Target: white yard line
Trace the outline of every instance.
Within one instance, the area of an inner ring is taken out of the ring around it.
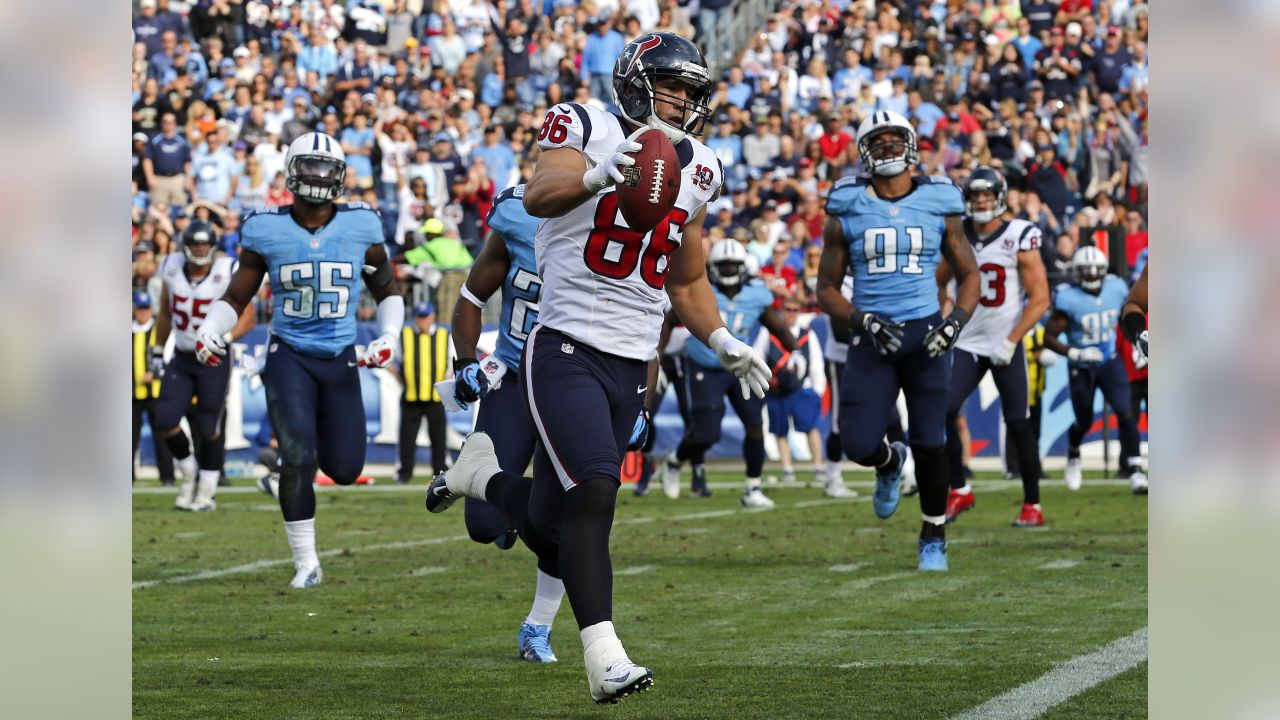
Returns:
[[[853,563],[849,564],[839,564],[831,565],[828,569],[829,571],[839,573],[848,573],[853,572],[867,566],[867,563]]]
[[[655,571],[656,567],[652,565],[641,565],[629,567],[619,570],[615,570],[613,574],[617,576],[636,575]]]
[[[1041,569],[1057,570],[1064,569],[1068,569],[1078,565],[1080,561],[1066,559],[1050,561],[1038,567]]]
[[[1148,629],[1143,628],[1129,635],[1114,641],[1092,652],[1072,659],[1036,679],[992,699],[952,719],[954,720],[1032,720],[1071,698],[1137,666],[1148,658]]]
[[[209,570],[178,576],[134,582],[131,589],[137,590],[161,584],[178,584],[239,574],[256,572],[267,568],[292,564],[291,558],[257,561],[221,569]],[[321,558],[348,552],[364,552],[417,547],[469,540],[467,534],[444,537],[375,544],[356,547],[331,549],[317,553]],[[720,510],[660,517],[646,516],[626,518],[615,521],[615,526],[651,523],[657,521],[673,521],[700,520],[760,512],[755,509],[732,508]],[[868,502],[871,498],[864,497],[849,500],[825,499],[818,501],[803,501],[780,505],[776,509],[802,509],[816,507],[835,507],[852,503]],[[342,488],[338,491],[357,492],[404,492],[410,490],[419,492],[423,489],[410,486],[389,485]],[[913,576],[914,572],[875,578],[868,578],[857,582],[873,584],[886,580]],[[173,493],[172,488],[134,488],[134,494],[150,494]],[[241,487],[223,488],[218,492],[244,493],[259,492],[256,488]],[[336,486],[322,486],[316,490],[333,491]]]

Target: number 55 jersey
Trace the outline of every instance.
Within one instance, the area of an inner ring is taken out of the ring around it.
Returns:
[[[351,346],[356,336],[356,312],[366,251],[370,246],[383,242],[382,226],[377,212],[365,203],[336,203],[336,212],[328,224],[312,232],[300,226],[290,214],[290,205],[248,215],[242,226],[241,247],[261,255],[266,261],[273,302],[271,333],[299,353],[316,358],[335,358]]]
[[[723,175],[718,159],[705,145],[690,136],[676,145],[682,182],[674,209],[651,232],[643,233],[630,228],[620,213],[615,189],[608,187],[561,217],[542,219],[535,238],[536,262],[543,286],[540,302],[540,323],[609,354],[645,361],[654,358],[663,317],[663,287],[671,253],[681,245],[683,228],[718,193]],[[587,106],[563,102],[551,108],[537,137],[542,151],[570,147],[583,152],[589,168],[605,160],[632,131],[622,118]]]
[[[940,260],[947,216],[964,214],[962,193],[950,180],[917,176],[911,179],[911,188],[905,196],[890,200],[876,197],[866,176],[842,179],[831,189],[827,202],[827,213],[839,220],[849,246],[849,261],[854,283],[853,303],[860,310],[880,315],[894,322],[902,323],[927,317],[939,311],[935,271]]]

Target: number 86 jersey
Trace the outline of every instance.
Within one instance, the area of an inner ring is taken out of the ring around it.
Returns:
[[[671,253],[681,245],[684,225],[718,195],[723,175],[719,161],[705,145],[689,136],[675,146],[681,166],[681,187],[673,211],[648,234],[631,229],[620,213],[614,188],[606,188],[562,217],[541,219],[535,238],[536,263],[543,282],[539,322],[599,350],[622,357],[643,360],[653,359],[663,319],[664,296],[663,287]],[[563,102],[550,109],[538,137],[541,150],[571,147],[583,153],[589,168],[606,159],[632,131],[622,118],[587,106]]]

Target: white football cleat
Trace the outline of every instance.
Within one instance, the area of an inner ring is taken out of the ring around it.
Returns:
[[[918,493],[919,490],[915,472],[915,464],[912,452],[909,447],[904,464],[899,488],[901,496],[912,496]]]
[[[762,492],[758,486],[745,491],[741,497],[741,503],[744,507],[751,508],[755,508],[770,509],[775,507],[775,503]]]
[[[1130,477],[1131,492],[1135,495],[1144,495],[1148,494],[1148,490],[1149,484],[1145,474],[1136,469]]]
[[[477,431],[468,435],[455,462],[451,467],[435,476],[429,486],[425,504],[428,511],[434,513],[443,512],[453,505],[459,497],[465,496],[484,501],[488,480],[501,471],[490,437],[484,431]]]
[[[673,500],[678,498],[680,493],[680,472],[681,464],[673,452],[665,458],[662,480],[662,487],[664,495],[669,499]]]
[[[187,511],[192,510],[195,499],[197,482],[198,468],[194,453],[177,463],[178,469],[181,479],[176,500],[174,504],[176,509]]]
[[[825,497],[832,498],[854,498],[858,496],[858,492],[855,490],[846,486],[842,480],[838,481],[826,483],[823,493]]]
[[[653,670],[635,664],[624,655],[619,659],[608,662],[601,662],[593,659],[594,652],[583,653],[586,666],[586,682],[591,692],[591,699],[598,705],[611,705],[634,693],[643,692],[653,686]]]
[[[302,567],[297,569],[294,577],[289,585],[290,588],[301,589],[313,588],[319,586],[322,580],[322,573],[320,565]]]
[[[194,512],[209,512],[216,511],[217,507],[215,499],[209,498],[197,498],[184,509]]]
[[[1080,489],[1082,485],[1082,464],[1080,458],[1068,458],[1064,473],[1066,488],[1072,491],[1076,491]]]

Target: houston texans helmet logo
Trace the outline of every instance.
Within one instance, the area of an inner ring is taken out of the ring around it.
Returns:
[[[654,48],[662,44],[662,37],[655,35],[650,35],[646,38],[641,40],[637,46],[634,54],[628,66],[628,74],[633,70],[643,54],[649,50]]]

